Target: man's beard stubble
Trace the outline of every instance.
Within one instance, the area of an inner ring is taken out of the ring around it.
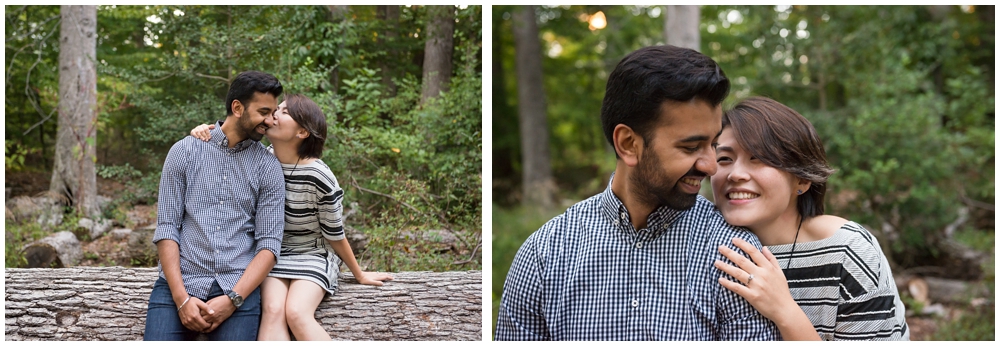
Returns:
[[[649,155],[645,155],[644,159],[639,161],[636,168],[630,179],[636,190],[632,191],[642,203],[653,206],[654,209],[664,206],[676,210],[687,210],[693,207],[697,199],[697,194],[688,194],[679,190],[679,181],[683,176],[678,178],[671,183],[666,176],[658,171],[661,167],[660,161],[655,152],[647,151]]]
[[[261,124],[254,125],[250,122],[249,118],[250,118],[248,110],[245,110],[240,118],[238,122],[239,126],[247,137],[253,140],[259,142],[262,138],[264,136],[256,131],[256,127]]]

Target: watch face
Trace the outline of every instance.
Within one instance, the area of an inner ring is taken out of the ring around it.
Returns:
[[[228,295],[231,299],[232,302],[236,308],[239,308],[243,303],[243,298],[235,292],[230,292]]]

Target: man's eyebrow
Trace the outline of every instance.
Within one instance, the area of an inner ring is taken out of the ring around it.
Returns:
[[[693,142],[697,142],[709,140],[709,136],[699,135],[694,135],[696,136],[692,136],[679,140],[678,142],[682,143]]]
[[[268,112],[272,111],[272,109],[268,107],[260,107],[262,108],[258,108],[259,113],[260,111],[264,111]]]

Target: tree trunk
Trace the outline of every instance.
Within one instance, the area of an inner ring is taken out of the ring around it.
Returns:
[[[522,183],[523,193],[522,204],[549,207],[553,205],[553,195],[555,188],[551,170],[545,96],[542,77],[542,60],[541,45],[536,20],[534,6],[524,6],[516,9],[512,19],[516,56],[515,65],[517,78],[519,123],[522,161]]]
[[[97,86],[97,78],[95,66],[96,46],[96,6],[74,6],[62,5],[61,10],[61,25],[59,55],[59,79],[58,128],[56,148],[50,191],[68,198],[82,214],[90,216],[100,216],[100,209],[97,203],[95,162],[96,158]]]
[[[699,27],[700,19],[700,8],[696,5],[665,5],[665,35],[667,44],[692,49],[700,52],[700,31]]]
[[[443,91],[447,91],[452,71],[453,38],[454,34],[455,6],[427,6],[428,12],[428,18],[425,31],[427,40],[425,44],[422,81],[421,104],[432,98],[436,97]]]
[[[149,295],[158,275],[157,268],[78,267],[65,269],[28,269],[8,268],[5,272],[5,339],[9,341],[34,340],[142,340]],[[414,272],[392,273],[395,279],[380,287],[360,285],[350,275],[342,274],[338,292],[332,296],[326,296],[317,309],[316,318],[334,340],[482,340],[482,271],[463,272]]]
[[[346,19],[350,12],[350,9],[348,5],[327,5],[329,20],[334,23],[338,23]],[[339,55],[345,48],[343,39],[338,46],[336,61],[328,79],[332,87],[333,94],[337,94],[339,87],[339,75],[340,57]],[[343,35],[346,33],[342,29],[337,35]]]
[[[382,20],[386,28],[379,38],[379,43],[392,45],[397,41],[398,37],[397,28],[399,23],[400,9],[398,5],[379,5],[377,8],[377,17]],[[386,53],[387,55],[385,59],[381,59],[379,65],[381,69],[382,81],[386,88],[386,93],[388,97],[394,97],[398,91],[395,82],[391,79],[394,75],[391,63],[396,62],[395,49],[389,49]]]

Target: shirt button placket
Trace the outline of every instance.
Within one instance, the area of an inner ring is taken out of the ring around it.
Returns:
[[[637,308],[639,304],[639,303],[638,299],[632,299],[630,303],[630,304],[633,308]]]

